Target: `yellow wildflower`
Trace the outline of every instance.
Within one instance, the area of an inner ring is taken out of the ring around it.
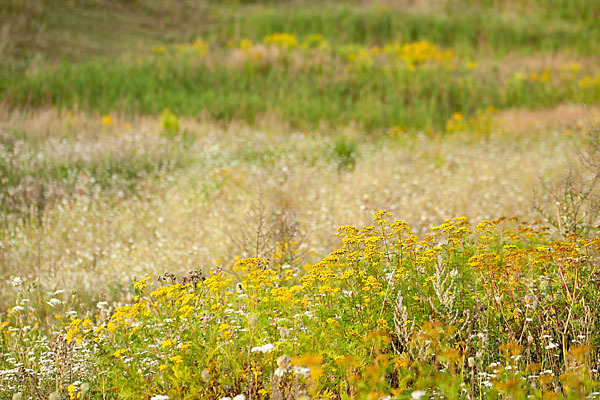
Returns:
[[[101,123],[103,127],[111,127],[113,124],[113,120],[110,114],[106,114],[108,115],[104,115],[101,120]]]
[[[183,362],[183,360],[181,356],[177,355],[177,356],[170,357],[169,360],[176,365],[177,365]]]

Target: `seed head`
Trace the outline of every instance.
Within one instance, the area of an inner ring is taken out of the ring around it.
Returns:
[[[89,391],[90,387],[89,383],[85,382],[86,383],[81,384],[80,389],[81,395],[83,396]]]
[[[248,320],[249,325],[250,329],[252,329],[256,328],[257,322],[258,324],[258,320],[257,316],[253,315],[251,315]]]
[[[283,356],[278,357],[277,362],[278,367],[283,370],[287,369],[291,363],[291,359],[290,357],[286,355],[281,355]]]
[[[208,382],[210,378],[210,373],[207,369],[203,369],[205,370],[202,370],[201,375],[200,373],[201,378],[204,382]]]
[[[284,339],[289,337],[290,333],[289,329],[288,329],[284,327],[280,327],[279,329],[281,337],[284,338]]]

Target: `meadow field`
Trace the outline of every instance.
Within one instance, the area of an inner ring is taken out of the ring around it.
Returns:
[[[0,17],[0,400],[49,399],[217,399],[221,400],[396,399],[600,399],[600,3],[596,0],[327,0],[323,1],[215,0],[3,0]]]

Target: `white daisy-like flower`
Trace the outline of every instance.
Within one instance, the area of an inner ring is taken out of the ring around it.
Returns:
[[[246,396],[242,394],[240,394],[236,396],[232,399],[235,400],[246,400]]]
[[[152,397],[151,400],[166,400],[170,399],[170,397],[166,395],[156,395]]]

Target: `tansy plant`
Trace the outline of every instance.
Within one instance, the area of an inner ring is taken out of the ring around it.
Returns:
[[[414,234],[406,222],[392,220],[387,212],[377,212],[372,227],[341,226],[337,231],[341,246],[315,264],[304,264],[296,257],[280,257],[239,259],[224,268],[215,268],[206,276],[196,270],[179,282],[169,273],[158,287],[148,277],[134,284],[135,297],[133,303],[116,308],[106,321],[72,318],[63,338],[100,371],[97,380],[90,383],[89,396],[140,399],[156,397],[178,399],[230,398],[243,395],[248,399],[289,398],[515,398],[581,398],[598,390],[599,301],[597,296],[599,239],[573,235],[566,241],[554,241],[546,227],[504,218],[472,224],[463,217],[448,220],[421,236]],[[3,348],[10,348],[28,332],[18,328],[22,311],[9,313],[2,332]],[[293,253],[294,245],[283,246]]]

